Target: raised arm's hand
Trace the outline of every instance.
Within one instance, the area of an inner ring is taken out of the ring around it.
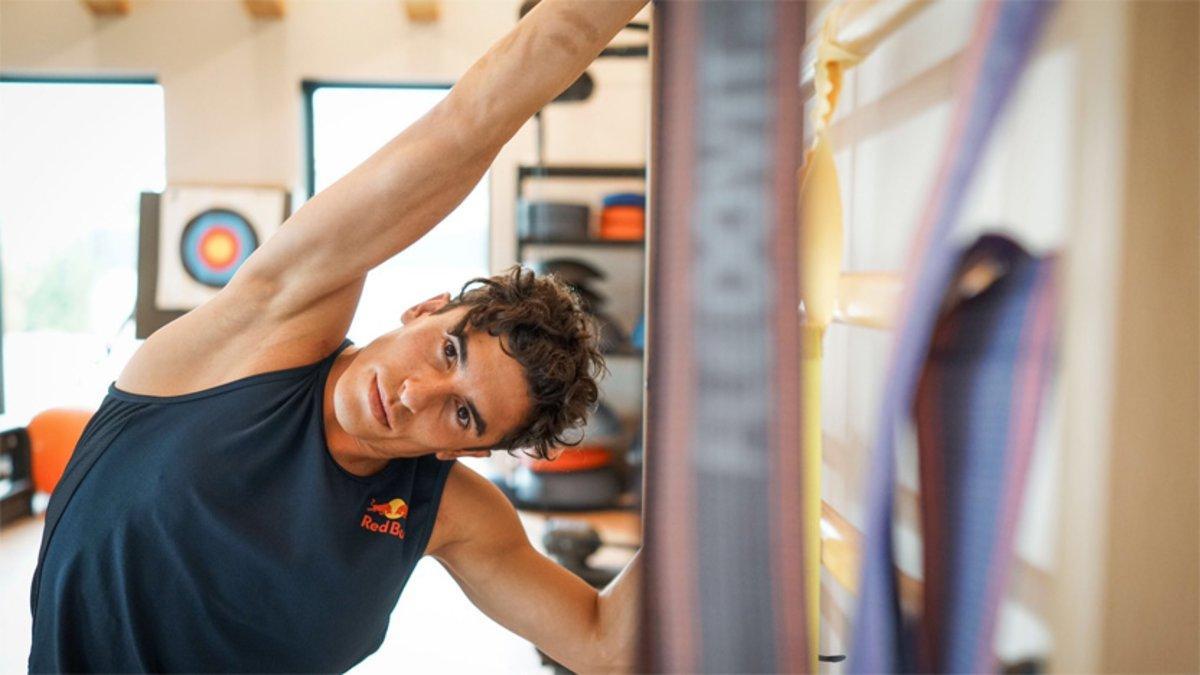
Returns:
[[[461,465],[455,465],[448,480],[430,547],[437,547],[427,552],[443,564],[474,604],[492,619],[528,640],[571,670],[579,673],[632,672],[639,617],[638,597],[641,580],[640,552],[611,584],[600,592],[534,549],[530,544],[514,510],[505,497],[490,482]]]
[[[356,304],[357,293],[338,292],[360,283],[366,272],[412,244],[439,222],[467,196],[503,146],[530,116],[572,83],[646,0],[544,0],[464,74],[443,102],[337,182],[318,194],[288,219],[284,227],[246,262],[238,274],[260,282],[245,286],[271,288],[273,312],[284,319],[309,310],[322,299],[347,295]]]

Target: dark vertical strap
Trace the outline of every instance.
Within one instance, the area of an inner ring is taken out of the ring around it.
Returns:
[[[800,157],[799,53],[803,43],[803,3],[715,1],[701,3],[668,1],[656,5],[654,154],[652,159],[649,401],[646,520],[647,566],[644,668],[672,672],[793,672],[807,669],[797,413],[799,361],[797,331],[796,173]]]
[[[692,236],[688,216],[695,194],[692,170],[697,150],[695,120],[691,110],[697,96],[694,66],[700,44],[700,4],[662,1],[655,4],[653,66],[652,140],[648,283],[646,451],[644,457],[644,517],[646,568],[644,577],[641,672],[696,672],[700,664],[696,646],[699,630],[696,570],[698,545],[692,522],[696,499],[691,471],[694,432],[693,411],[697,385],[693,368],[695,347],[690,337],[693,320],[689,289],[692,283]]]
[[[802,163],[803,102],[799,85],[807,3],[791,1],[771,3],[772,38],[765,46],[774,62],[773,81],[768,83],[775,105],[766,135],[772,154],[771,181],[773,218],[767,261],[772,267],[773,291],[766,329],[773,334],[774,352],[771,367],[771,421],[774,436],[771,443],[769,504],[776,655],[777,671],[803,672],[816,663],[809,637],[817,630],[806,610],[811,603],[810,594],[819,594],[819,588],[805,588],[805,534],[800,416],[801,404],[799,310],[799,249],[798,168]]]
[[[983,261],[1004,274],[981,294],[949,305],[938,322],[918,389],[914,408],[920,453],[924,566],[923,609],[919,626],[921,670],[935,672],[981,672],[994,670],[993,630],[1012,559],[1012,541],[1034,442],[1043,390],[1049,375],[1054,334],[1054,259],[1033,258],[1007,238],[985,236],[966,255],[956,282]]]

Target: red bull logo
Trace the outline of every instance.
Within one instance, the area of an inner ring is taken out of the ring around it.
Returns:
[[[396,498],[387,502],[379,503],[372,499],[367,511],[363,516],[360,525],[363,529],[373,532],[394,536],[400,539],[404,539],[405,535],[404,525],[399,520],[406,518],[408,513],[408,506],[402,499]],[[379,523],[372,514],[382,516],[385,520]]]
[[[402,499],[396,498],[385,503],[377,504],[373,499],[368,509],[368,513],[376,513],[383,516],[389,520],[397,520],[401,518],[406,518],[408,511],[408,507]]]

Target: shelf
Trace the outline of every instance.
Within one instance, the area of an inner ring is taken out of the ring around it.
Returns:
[[[621,58],[642,57],[647,57],[649,53],[649,49],[647,45],[629,45],[625,46],[614,46],[605,48],[597,57],[617,57]]]
[[[602,355],[606,358],[627,358],[640,359],[644,357],[644,351],[636,348],[631,348],[608,352],[602,352]]]
[[[517,241],[519,247],[534,246],[592,247],[599,248],[613,248],[622,249],[633,248],[642,249],[645,245],[645,240],[603,240],[595,239],[572,241],[550,241],[527,239],[521,239]]]
[[[540,166],[520,165],[518,169],[518,182],[527,178],[645,178],[646,172],[646,166],[630,165],[544,165]]]

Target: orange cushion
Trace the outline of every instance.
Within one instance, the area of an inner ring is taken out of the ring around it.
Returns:
[[[31,468],[35,487],[42,492],[51,493],[59,480],[87,423],[94,411],[73,409],[53,408],[38,414],[30,422],[27,427],[31,448]]]

